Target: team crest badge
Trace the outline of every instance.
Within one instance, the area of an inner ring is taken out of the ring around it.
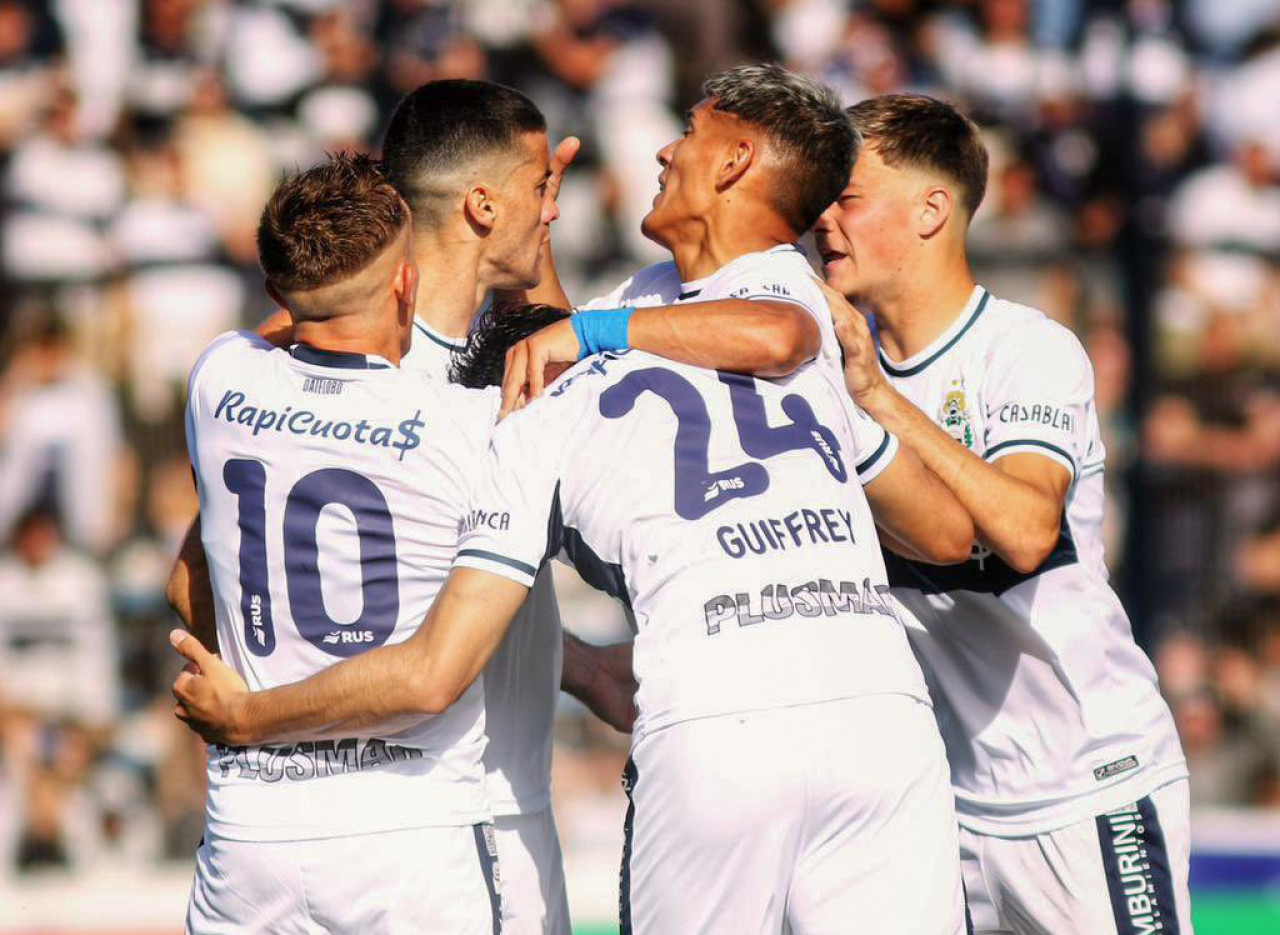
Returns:
[[[939,420],[941,425],[950,436],[968,448],[973,448],[974,438],[963,381],[952,381],[951,388],[946,395],[939,412]]]

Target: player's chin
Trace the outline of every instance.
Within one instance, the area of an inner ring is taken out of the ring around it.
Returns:
[[[822,266],[822,274],[825,282],[832,288],[847,296],[855,292],[857,285],[857,279],[856,270],[852,261],[848,256],[842,256],[824,259]]]

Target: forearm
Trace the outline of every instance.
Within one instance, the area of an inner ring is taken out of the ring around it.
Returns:
[[[1027,552],[1034,552],[1049,530],[1056,530],[1060,520],[1059,509],[1052,499],[1033,486],[1009,475],[984,460],[949,436],[918,408],[887,384],[870,398],[857,400],[863,409],[919,456],[922,461],[953,494],[971,517],[978,541],[1015,566],[1027,565]],[[1028,549],[1030,539],[1036,546]]]
[[[807,312],[792,304],[763,300],[726,299],[637,309],[630,319],[628,337],[630,347],[694,366],[766,377],[786,376],[818,353],[821,339],[817,324]]]
[[[166,590],[167,600],[184,625],[206,649],[214,653],[219,652],[213,596],[206,556],[201,539],[201,523],[198,514],[186,533],[172,571]]]
[[[303,681],[244,695],[229,724],[228,739],[233,744],[255,744],[276,741],[350,736],[365,733],[390,733],[411,725],[429,713],[421,688],[425,674],[416,655],[401,644],[381,647],[321,671]]]

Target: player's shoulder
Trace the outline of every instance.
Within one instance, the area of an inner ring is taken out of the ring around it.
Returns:
[[[486,445],[496,424],[501,406],[501,389],[497,386],[480,389],[469,388],[442,380],[428,373],[403,371],[404,381],[421,389],[431,401],[430,413],[437,423],[447,425],[458,434],[481,446]]]
[[[1082,354],[1084,349],[1075,333],[1037,308],[997,297],[988,293],[988,306],[981,318],[978,329],[985,339],[983,343],[988,351],[1005,355],[1024,356],[1037,353],[1053,354],[1057,353]]]
[[[228,369],[236,370],[245,366],[252,366],[254,362],[265,359],[268,355],[285,353],[255,332],[246,330],[227,331],[214,339],[199,356],[190,373],[189,386],[194,388],[198,381],[209,374]]]
[[[681,282],[679,273],[673,261],[664,261],[641,269],[607,292],[578,307],[579,310],[591,310],[626,305],[652,305],[674,300],[679,295]]]
[[[1091,378],[1092,368],[1080,339],[1074,332],[1042,311],[1030,306],[990,296],[983,322],[981,348],[989,371],[995,373],[1013,369],[1040,373],[1045,379],[1075,375]]]

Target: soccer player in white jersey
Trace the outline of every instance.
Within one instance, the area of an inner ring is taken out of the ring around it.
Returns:
[[[477,430],[496,408],[483,398],[398,366],[409,344],[417,277],[408,207],[378,169],[365,158],[337,157],[280,185],[264,209],[257,242],[269,289],[293,317],[295,345],[283,350],[248,332],[229,333],[212,343],[194,367],[189,382],[186,430],[201,502],[202,531],[217,611],[218,644],[239,678],[259,689],[297,679],[380,645],[402,642],[417,629],[452,564],[467,477],[488,436]],[[476,682],[452,709],[437,716],[276,746],[209,747],[206,822],[185,928],[199,935],[290,931],[498,933],[501,923],[482,755],[485,743],[483,687]]]
[[[420,273],[411,345],[401,365],[445,381],[452,352],[463,346],[473,319],[490,289],[520,290],[537,282],[539,251],[555,213],[554,189],[577,141],[562,144],[549,162],[544,120],[534,104],[519,92],[490,82],[445,80],[427,83],[404,98],[389,123],[384,140],[383,169],[412,209],[415,256]],[[504,873],[502,902],[507,935],[568,935],[570,929],[561,854],[550,803],[552,720],[561,677],[561,627],[549,575],[540,580],[493,661],[485,681],[487,782]],[[191,599],[204,591],[207,574],[196,526],[176,564],[170,594],[179,613],[197,634],[208,632],[213,612],[207,600]],[[590,673],[609,664],[609,656],[565,637],[570,659],[565,681],[595,710],[608,718],[610,701],[618,709],[614,680],[596,680],[607,691],[593,696]],[[287,343],[292,322],[286,314],[276,316],[260,329],[276,343]],[[486,438],[494,420],[486,414],[474,431]]]
[[[852,919],[869,932],[959,933],[964,915],[947,771],[924,684],[888,591],[868,499],[887,526],[908,543],[972,535],[961,506],[923,466],[811,367],[775,382],[719,373],[634,352],[593,356],[564,373],[542,399],[500,424],[479,475],[455,566],[417,639],[368,653],[295,686],[249,694],[190,638],[178,646],[202,671],[175,688],[185,713],[206,733],[256,743],[282,729],[344,731],[412,713],[446,710],[481,669],[540,568],[551,555],[566,555],[589,582],[630,605],[637,620],[638,717],[627,775],[630,798],[622,882],[622,923],[625,933],[845,932]],[[505,345],[476,351],[472,363],[496,378]],[[507,326],[499,315],[485,329]]]
[[[1095,410],[1092,368],[1076,336],[1037,310],[1002,300],[974,283],[964,253],[965,230],[984,192],[988,159],[976,127],[947,104],[916,95],[891,95],[862,102],[849,111],[866,144],[847,187],[816,228],[826,281],[877,321],[879,358],[865,320],[850,308],[841,325],[849,387],[857,404],[917,452],[968,508],[978,533],[970,562],[944,569],[886,556],[893,591],[924,624],[909,632],[933,691],[952,769],[970,909],[978,932],[1026,935],[1190,934],[1187,770],[1175,728],[1149,659],[1133,641],[1129,620],[1107,581],[1102,542],[1104,451]]]
[[[487,82],[441,81],[428,83],[404,99],[391,120],[384,142],[384,165],[414,213],[415,251],[421,271],[413,343],[403,365],[443,375],[453,348],[460,345],[488,289],[531,290],[538,281],[539,249],[551,270],[545,225],[554,218],[554,189],[573,150],[562,145],[548,165],[541,116],[522,94]],[[489,743],[486,753],[499,847],[504,867],[503,918],[508,932],[567,935],[568,924],[561,859],[549,802],[551,719],[559,683],[617,726],[630,719],[629,655],[594,650],[566,636],[561,680],[558,613],[547,581],[535,587],[529,604],[493,661],[485,684]],[[791,302],[737,300],[707,307],[731,315],[736,334],[748,337],[745,349],[723,365],[768,376],[789,371],[814,352],[818,330],[808,312]],[[204,574],[198,535],[190,536],[174,572],[170,593],[181,616],[200,634],[199,619],[210,615],[198,596]],[[807,278],[799,277],[811,307],[826,306]],[[848,152],[822,150],[826,162],[848,163]],[[543,285],[555,300],[565,302],[553,275]],[[531,163],[510,158],[522,148],[540,156]],[[544,184],[551,188],[541,208],[535,198]],[[264,327],[276,342],[279,321]],[[827,184],[842,185],[844,175],[837,171]],[[853,135],[843,123],[845,147]],[[804,263],[789,270],[795,279]]]
[[[659,151],[659,191],[643,224],[644,234],[670,251],[672,260],[643,269],[607,294],[588,303],[571,320],[558,323],[516,345],[512,352],[504,388],[504,410],[540,393],[546,363],[574,361],[581,353],[632,347],[695,365],[776,378],[812,362],[834,384],[841,385],[839,349],[826,300],[796,242],[843,188],[857,153],[857,139],[835,94],[823,85],[774,65],[744,65],[716,74],[703,85],[704,98],[688,112],[684,134]],[[554,279],[548,269],[541,290]]]

